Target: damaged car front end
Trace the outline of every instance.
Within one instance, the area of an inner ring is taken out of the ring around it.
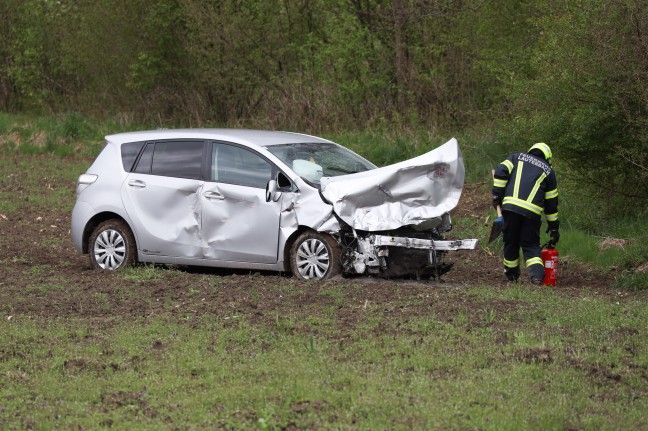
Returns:
[[[305,205],[291,204],[290,210],[295,212],[295,220],[300,220],[302,213],[310,213],[318,206],[316,213],[328,215],[325,219],[310,227],[333,236],[340,247],[342,272],[346,274],[369,274],[387,277],[393,277],[409,275],[438,278],[451,269],[452,263],[445,259],[447,252],[476,249],[478,239],[447,240],[444,235],[452,229],[450,211],[457,205],[463,188],[464,176],[463,160],[456,140],[452,139],[438,148],[416,158],[381,168],[371,168],[356,162],[358,172],[351,172],[345,165],[332,170],[315,162],[326,158],[326,147],[314,147],[304,153],[304,145],[299,144],[269,147],[269,151],[290,165],[305,183],[301,189],[316,188],[319,192],[322,203]],[[325,257],[319,266],[312,262],[292,262],[293,271],[305,278],[323,278],[330,264]],[[326,176],[327,172],[333,175],[340,171],[345,174]]]
[[[291,271],[296,277],[322,279],[342,274],[370,274],[387,277],[408,275],[439,277],[450,269],[451,264],[444,259],[449,252],[475,249],[477,239],[449,240],[444,236],[452,228],[450,212],[458,203],[464,183],[463,159],[455,139],[423,155],[392,165],[379,168],[343,146],[322,138],[295,133],[232,129],[183,129],[122,133],[106,137],[106,146],[77,184],[77,200],[72,215],[72,238],[77,250],[89,254],[93,268],[113,270],[138,262],[283,271]]]

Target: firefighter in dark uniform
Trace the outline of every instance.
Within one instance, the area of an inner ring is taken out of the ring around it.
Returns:
[[[527,153],[512,154],[497,166],[494,176],[494,183],[492,191],[494,207],[501,206],[503,218],[504,259],[505,275],[509,281],[517,281],[520,275],[519,251],[521,246],[532,284],[542,284],[544,277],[544,267],[541,257],[540,239],[541,217],[545,214],[552,244],[559,243],[558,196],[557,181],[555,173],[551,166],[552,153],[550,147],[544,143],[537,143],[531,147]]]

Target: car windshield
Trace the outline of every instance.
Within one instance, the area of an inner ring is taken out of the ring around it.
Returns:
[[[271,153],[280,159],[302,178],[314,184],[319,184],[321,176],[331,177],[366,171],[377,167],[373,164],[344,147],[331,143],[297,143],[295,144],[274,145],[266,147]]]

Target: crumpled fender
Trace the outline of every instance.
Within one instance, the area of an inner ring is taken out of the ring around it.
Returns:
[[[333,233],[340,231],[340,226],[334,215],[333,206],[322,201],[318,191],[311,188],[303,188],[299,194],[291,193],[284,193],[282,197],[282,216],[281,227],[287,234],[290,230],[294,231],[300,225],[309,227],[317,231]]]

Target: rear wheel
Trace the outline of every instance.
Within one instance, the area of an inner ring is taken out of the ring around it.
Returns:
[[[112,219],[103,222],[98,225],[90,236],[89,243],[89,251],[91,264],[93,268],[108,270],[114,270],[134,264],[136,251],[134,237],[130,229],[124,221],[117,219]]]
[[[316,232],[303,232],[296,240],[293,244],[290,250],[290,264],[293,275],[299,278],[306,279],[327,279],[335,276],[341,274],[342,270],[341,259],[341,251],[339,246],[332,236]]]

